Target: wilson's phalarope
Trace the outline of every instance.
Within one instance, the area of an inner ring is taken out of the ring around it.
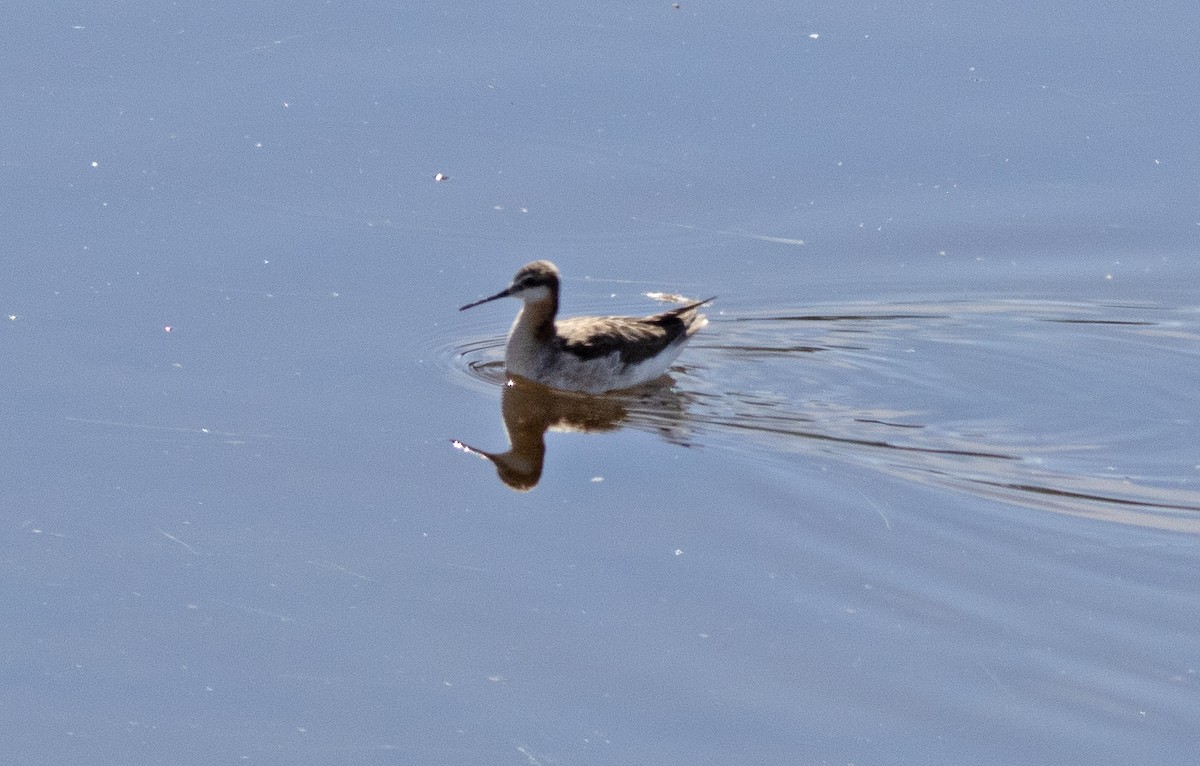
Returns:
[[[559,270],[549,261],[535,261],[521,267],[507,288],[487,298],[462,306],[463,310],[503,297],[515,297],[525,302],[509,333],[505,355],[506,372],[553,388],[596,394],[635,386],[662,376],[693,334],[707,324],[707,318],[696,310],[714,298],[710,298],[647,317],[574,317],[556,321],[559,299]]]

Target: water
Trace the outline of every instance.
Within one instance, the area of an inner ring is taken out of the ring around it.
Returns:
[[[3,249],[0,253],[0,345],[7,374],[0,401],[6,449],[2,545],[0,752],[8,763],[1014,763],[1190,762],[1196,753],[1200,467],[1196,427],[1200,315],[1192,7],[951,9],[919,4],[804,10],[787,3],[718,8],[688,3],[478,7],[296,4],[210,11],[170,5],[35,5],[15,10],[4,35]],[[665,386],[594,401],[505,385],[499,361],[514,302],[458,313],[457,306],[502,288],[520,264],[538,257],[560,265],[567,313],[642,313],[661,309],[644,292],[721,296]],[[505,455],[501,472],[451,443]]]

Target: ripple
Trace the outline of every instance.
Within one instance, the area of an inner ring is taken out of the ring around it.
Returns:
[[[1200,533],[1200,466],[1194,438],[1200,401],[1193,375],[1200,349],[1196,310],[1158,306],[985,300],[929,303],[826,306],[815,312],[775,311],[711,318],[711,325],[692,344],[671,373],[681,404],[664,416],[652,402],[631,398],[626,426],[687,434],[672,441],[734,451],[743,459],[762,462],[831,457],[922,484],[1027,507],[1130,524]],[[504,381],[503,338],[490,336],[450,346],[459,378],[473,387],[496,390]]]

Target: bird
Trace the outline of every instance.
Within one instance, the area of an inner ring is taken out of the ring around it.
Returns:
[[[508,335],[505,353],[506,372],[554,389],[591,394],[601,394],[637,386],[663,376],[691,337],[709,322],[697,309],[714,300],[716,296],[648,316],[586,316],[557,319],[560,289],[560,272],[554,264],[544,259],[523,265],[516,273],[509,286],[495,294],[460,307],[461,311],[504,297],[517,298],[524,302]]]

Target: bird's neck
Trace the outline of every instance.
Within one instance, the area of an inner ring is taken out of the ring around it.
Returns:
[[[510,374],[536,380],[546,356],[545,351],[549,348],[555,335],[554,318],[556,311],[556,299],[550,299],[526,303],[519,312],[509,335],[505,355],[506,370]]]
[[[510,338],[515,340],[519,337],[521,342],[532,343],[545,343],[551,340],[555,335],[554,321],[558,308],[557,297],[552,297],[544,300],[525,303],[517,316],[510,334]]]

